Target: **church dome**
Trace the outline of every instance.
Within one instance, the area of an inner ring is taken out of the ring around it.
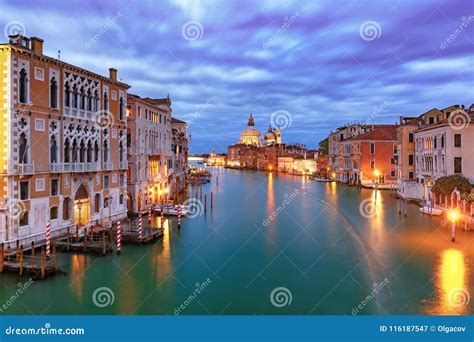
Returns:
[[[251,114],[250,115],[247,127],[241,132],[240,139],[240,143],[242,143],[248,145],[260,145],[261,138],[261,134],[260,133],[255,127],[254,120]]]

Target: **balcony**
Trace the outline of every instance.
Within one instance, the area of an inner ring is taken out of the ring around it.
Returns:
[[[126,161],[121,161],[119,164],[119,168],[122,170],[127,170],[128,168],[128,162]]]
[[[63,168],[64,172],[94,172],[99,170],[99,165],[96,161],[91,163],[64,163]]]
[[[17,170],[19,174],[30,174],[34,173],[34,163],[19,163],[17,166]]]
[[[103,162],[103,169],[106,170],[112,170],[113,168],[113,162]]]
[[[63,172],[63,170],[64,168],[62,163],[51,163],[50,162],[49,167],[50,172],[54,173],[58,173]]]

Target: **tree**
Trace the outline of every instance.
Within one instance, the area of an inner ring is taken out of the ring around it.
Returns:
[[[436,194],[449,195],[453,192],[454,188],[457,188],[460,192],[462,197],[470,201],[471,197],[471,191],[472,187],[469,181],[464,177],[457,175],[450,175],[452,176],[441,177],[436,180],[434,185],[432,188],[432,192]]]
[[[328,138],[325,138],[325,139],[319,142],[319,152],[324,155],[327,155],[328,153]]]

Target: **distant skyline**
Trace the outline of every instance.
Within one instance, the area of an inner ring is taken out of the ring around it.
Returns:
[[[264,133],[273,117],[283,126],[283,143],[303,143],[313,149],[331,130],[350,122],[381,123],[396,123],[400,115],[418,115],[434,107],[441,109],[453,104],[469,105],[474,102],[472,94],[474,79],[474,4],[469,0],[439,1],[223,1],[199,0],[149,1],[21,1],[1,0],[0,23],[3,30],[2,43],[7,41],[7,35],[17,30],[44,39],[45,54],[56,58],[60,49],[62,60],[106,76],[110,67],[118,68],[118,78],[131,85],[130,93],[145,97],[171,97],[174,117],[189,122],[191,138],[190,153],[209,153],[213,147],[219,152],[225,152],[228,145],[238,141],[240,132],[246,125],[249,114],[253,113],[256,127]]]

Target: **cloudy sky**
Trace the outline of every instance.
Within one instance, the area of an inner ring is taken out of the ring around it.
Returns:
[[[46,54],[56,57],[60,49],[62,60],[107,76],[109,66],[119,69],[119,78],[132,86],[131,92],[141,96],[160,97],[172,96],[174,116],[190,122],[191,153],[209,152],[212,147],[225,152],[227,145],[237,141],[250,113],[254,115],[257,127],[264,132],[271,121],[283,127],[283,140],[289,143],[302,142],[313,148],[332,129],[350,122],[395,123],[400,115],[417,115],[434,107],[443,108],[455,103],[468,105],[473,102],[474,71],[474,4],[471,0],[427,1],[400,0],[360,1],[339,0],[319,1],[312,0],[284,1],[269,0],[251,1],[242,0],[96,1],[0,0],[0,22],[5,34],[20,27],[28,35],[44,38]]]

